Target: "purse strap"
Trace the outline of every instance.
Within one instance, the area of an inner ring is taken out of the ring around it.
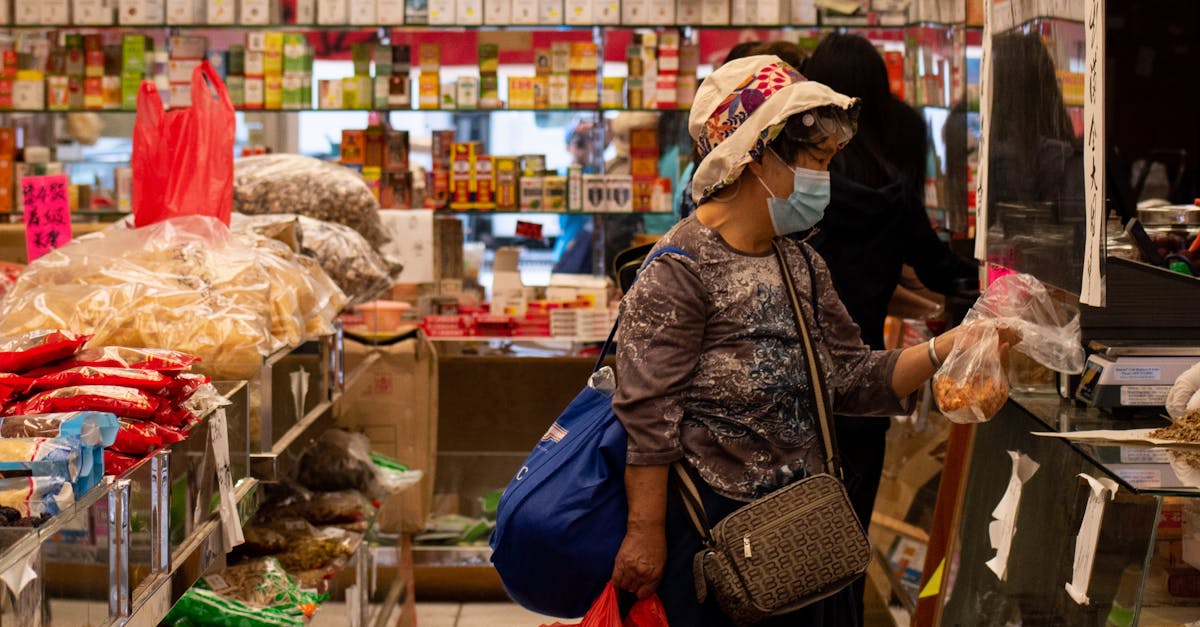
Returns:
[[[842,479],[841,467],[835,433],[831,423],[832,411],[832,401],[828,394],[824,373],[820,366],[819,357],[799,300],[795,290],[795,284],[784,252],[778,241],[771,241],[778,261],[805,354],[810,384],[813,394],[813,401],[825,455],[826,471],[833,476]],[[816,283],[811,263],[802,247],[809,270],[810,278],[810,290],[813,294],[814,309],[812,315],[817,316]]]
[[[832,402],[826,391],[826,384],[814,343],[797,294],[794,281],[783,250],[777,241],[773,241],[772,246],[779,265],[801,341],[805,351],[806,361],[825,458],[826,472],[842,481],[841,465],[834,431],[829,421],[832,414]],[[681,463],[677,462],[671,465],[672,476],[676,479],[677,487],[690,520],[707,546],[713,547],[715,543],[699,491],[693,480]],[[819,305],[815,292],[815,277],[811,261],[806,251],[801,250],[808,268],[813,292],[812,304],[814,317],[818,315]]]

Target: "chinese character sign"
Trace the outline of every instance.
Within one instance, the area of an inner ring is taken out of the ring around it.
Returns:
[[[30,262],[50,251],[62,247],[71,240],[72,235],[68,191],[69,184],[67,175],[51,175],[25,177],[21,179],[23,199],[23,211],[26,230],[27,255]]]

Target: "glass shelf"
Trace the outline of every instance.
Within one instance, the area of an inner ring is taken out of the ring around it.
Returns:
[[[452,113],[501,113],[505,112],[522,113],[544,113],[548,112],[573,113],[640,112],[668,113],[673,112],[690,112],[689,108],[659,109],[655,108],[649,109],[644,108],[636,109],[620,107],[607,107],[605,108],[576,108],[554,109],[549,108],[443,109],[358,108],[348,109],[257,109],[235,108],[236,111],[244,113],[329,113],[377,112],[381,113],[402,112]],[[0,114],[36,114],[59,113],[136,114],[135,109],[0,109]]]

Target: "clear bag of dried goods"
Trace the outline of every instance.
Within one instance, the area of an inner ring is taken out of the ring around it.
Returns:
[[[272,512],[275,517],[281,518],[294,517],[301,518],[315,525],[326,525],[357,522],[367,520],[373,513],[372,504],[359,492],[352,489],[334,492],[317,492],[305,499],[298,499],[288,505],[277,508]]]
[[[62,477],[17,477],[0,479],[0,506],[16,509],[24,517],[36,517],[46,514],[53,515],[74,502],[75,496],[71,483]]]
[[[994,325],[987,323],[978,323],[962,328],[954,348],[933,379],[933,392],[939,408],[948,419],[957,423],[972,423],[985,422],[998,412],[1008,398],[1008,382],[998,350],[999,335]]]
[[[1077,373],[1082,370],[1085,357],[1080,336],[1079,312],[1077,307],[1063,300],[1055,299],[1045,285],[1030,275],[1014,274],[999,278],[991,284],[968,313],[950,354],[933,379],[934,396],[942,413],[953,422],[974,423],[987,421],[1001,408],[1008,397],[1009,388],[1005,364],[998,349],[1002,335],[1021,338],[1011,348],[1024,354],[1046,367],[1060,372]]]
[[[301,454],[297,478],[304,487],[315,491],[368,490],[376,477],[376,472],[370,457],[370,442],[364,434],[351,432],[340,429],[329,429],[323,433]]]
[[[250,215],[239,213],[233,213],[230,225],[231,230],[236,233],[250,233],[278,241],[285,244],[294,252],[300,252],[298,215],[291,214],[263,215]]]
[[[135,230],[115,228],[77,240],[36,260],[29,266],[0,310],[0,327],[18,332],[46,328],[65,328],[94,335],[88,346],[168,347],[202,358],[199,369],[218,378],[247,378],[256,373],[271,343],[272,284],[255,251],[238,240],[217,219],[194,216],[173,219]]]
[[[278,241],[257,235],[241,234],[240,238],[257,253],[258,260],[267,275],[271,285],[271,333],[274,340],[273,349],[297,345],[303,341],[333,332],[332,322],[347,302],[342,291],[317,263],[296,253]]]
[[[301,216],[299,220],[301,251],[316,260],[325,271],[342,290],[349,300],[348,306],[375,300],[381,293],[391,288],[402,268],[389,262],[358,232],[340,224]]]
[[[107,446],[112,445],[116,437],[119,424],[115,415],[105,412],[84,411],[84,412],[19,415],[0,418],[0,438],[54,438],[66,436],[78,437],[82,443],[91,446]]]
[[[254,215],[287,213],[301,215],[345,225],[359,232],[376,248],[389,240],[378,217],[379,203],[359,174],[339,165],[300,155],[278,154],[242,158],[235,160],[234,211]]]
[[[207,575],[202,579],[203,585],[228,598],[236,599],[253,606],[264,608],[273,608],[281,612],[294,615],[309,616],[322,599],[322,595],[300,588],[295,579],[289,575],[275,558],[266,557],[232,566],[214,575]]]

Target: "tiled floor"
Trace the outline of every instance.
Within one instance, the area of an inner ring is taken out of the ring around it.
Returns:
[[[542,616],[528,611],[514,604],[504,603],[417,603],[418,627],[537,627],[541,625],[554,623],[557,619]]]

